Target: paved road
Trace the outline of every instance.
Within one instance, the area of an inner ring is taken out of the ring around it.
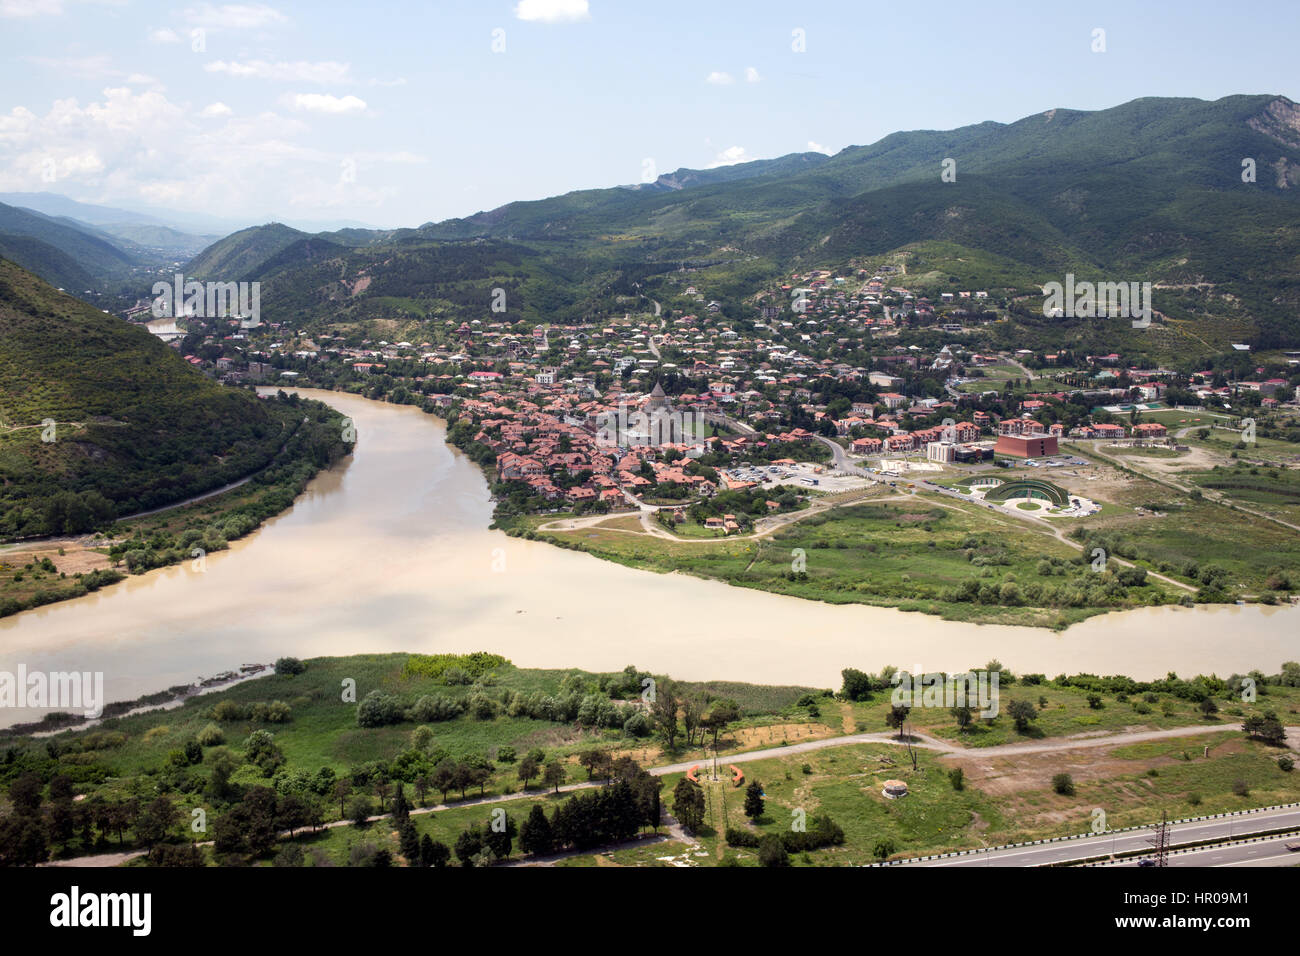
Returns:
[[[1300,866],[1300,853],[1286,850],[1286,844],[1300,842],[1300,834],[1291,833],[1268,838],[1255,842],[1229,843],[1191,850],[1172,853],[1167,857],[1167,866],[1174,867]],[[1129,859],[1099,864],[1104,867],[1135,866],[1137,860]]]
[[[1103,834],[1034,846],[998,848],[958,857],[896,864],[905,866],[970,867],[988,866],[1001,867],[1041,866],[1118,853],[1150,850],[1153,831],[1148,829]],[[1173,825],[1170,829],[1171,846],[1213,839],[1229,839],[1235,835],[1281,828],[1300,829],[1300,809],[1261,810],[1226,818]],[[1228,860],[1240,858],[1229,856]]]

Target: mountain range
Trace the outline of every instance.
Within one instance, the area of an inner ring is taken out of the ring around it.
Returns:
[[[1277,95],[1235,95],[1213,101],[1149,97],[1095,112],[1056,108],[1009,124],[985,122],[953,130],[902,132],[828,156],[806,153],[708,170],[680,169],[648,183],[574,192],[408,229],[307,233],[276,223],[241,230],[205,248],[185,268],[195,277],[263,281],[263,314],[297,320],[325,311],[338,320],[396,313],[423,318],[463,304],[481,305],[486,288],[504,283],[524,318],[561,320],[584,313],[599,297],[688,264],[725,264],[718,292],[753,293],[760,283],[798,270],[893,254],[910,255],[909,284],[1011,288],[1027,294],[1068,272],[1100,281],[1150,281],[1158,287],[1157,308],[1208,347],[1219,348],[1229,337],[1267,347],[1300,342],[1300,106]],[[81,237],[75,247],[48,227],[38,236],[93,274],[111,254]]]

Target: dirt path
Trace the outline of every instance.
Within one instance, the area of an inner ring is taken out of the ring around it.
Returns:
[[[912,746],[938,752],[946,757],[983,758],[1115,746],[1239,729],[1235,724],[1213,726],[1199,725],[1115,734],[1097,734],[974,748],[962,747],[922,733],[908,735]],[[903,746],[908,742],[891,731],[819,739],[767,749],[720,755],[728,764],[739,764],[866,743],[879,743]],[[532,796],[543,796],[556,791],[535,790],[530,792],[471,797],[459,802],[410,809],[411,815],[439,812],[447,809],[489,805]],[[47,863],[41,866],[75,866],[96,867],[113,866],[142,855],[144,850],[80,857]],[[648,773],[657,776],[683,772],[706,761],[703,756],[691,760],[650,768]],[[672,839],[690,843],[694,842],[665,811],[664,819],[669,832],[660,841]],[[601,786],[602,781],[581,781],[559,787],[559,794]],[[1300,726],[1285,727],[1289,749],[1300,750]],[[354,825],[352,820],[338,820],[325,824],[320,830]],[[391,819],[391,812],[368,817],[369,824]],[[554,859],[593,852],[577,851],[558,855]],[[636,840],[615,848],[645,844],[647,840]]]

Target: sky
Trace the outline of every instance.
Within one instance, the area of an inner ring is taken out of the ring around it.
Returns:
[[[1264,19],[1240,5],[1204,2],[1030,3],[904,3],[743,0],[429,0],[422,2],[151,3],[138,0],[0,0],[0,192],[56,192],[79,200],[134,209],[165,208],[247,222],[357,222],[383,227],[412,226],[569,191],[641,182],[681,167],[702,168],[811,150],[831,153],[903,130],[952,128],[989,120],[1008,122],[1052,108],[1101,109],[1144,96],[1219,97],[1242,92],[1300,97],[1294,50],[1300,37],[1300,3],[1274,4]]]

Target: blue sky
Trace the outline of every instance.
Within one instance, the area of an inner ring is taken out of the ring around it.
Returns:
[[[1036,11],[1027,3],[929,3],[550,0],[402,3],[148,3],[131,0],[0,0],[0,191],[52,191],[82,200],[129,207],[159,206],[249,221],[359,221],[382,226],[413,225],[576,189],[636,182],[653,173],[867,143],[900,129],[949,128],[989,120],[1007,122],[1053,107],[1097,110],[1143,96],[1218,97],[1235,93],[1276,93],[1300,100],[1293,52],[1300,35],[1300,4],[1273,5],[1265,17],[1222,3],[1067,3]],[[1104,30],[1105,52],[1093,52],[1096,29]]]

